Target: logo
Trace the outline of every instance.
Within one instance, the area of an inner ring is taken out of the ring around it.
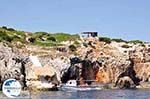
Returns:
[[[18,95],[19,97],[19,95],[21,91],[21,84],[19,83],[20,82],[14,79],[9,79],[7,80],[3,83],[2,90],[5,95],[10,98],[16,98]]]

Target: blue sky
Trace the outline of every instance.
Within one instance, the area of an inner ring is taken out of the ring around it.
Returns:
[[[4,25],[10,27],[20,30],[35,32],[36,31],[56,32],[79,33],[85,31],[98,31],[99,35],[106,36],[114,38],[121,38],[127,40],[140,39],[138,40],[150,41],[149,33],[150,31],[150,0],[0,0],[0,8],[1,12],[0,17],[0,26]]]

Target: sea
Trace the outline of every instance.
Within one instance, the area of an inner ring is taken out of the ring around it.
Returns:
[[[20,99],[150,99],[150,89],[143,89],[137,90],[137,89],[135,90],[108,90],[92,91],[76,91],[72,92],[60,91],[50,91],[44,92],[30,93],[30,96],[25,94],[23,94],[17,98]],[[1,93],[0,94],[0,99],[7,99],[7,97]]]

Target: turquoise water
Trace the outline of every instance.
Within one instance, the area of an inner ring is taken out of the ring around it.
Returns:
[[[87,91],[79,92],[81,91],[75,92],[65,92],[61,91],[55,92],[44,92],[36,94],[32,94],[32,96],[31,97],[35,99],[150,99],[150,90],[105,90],[101,91]]]

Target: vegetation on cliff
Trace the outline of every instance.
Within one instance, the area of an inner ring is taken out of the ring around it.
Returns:
[[[24,44],[31,44],[41,46],[58,46],[62,45],[61,42],[66,41],[73,41],[78,42],[76,41],[80,39],[80,37],[78,34],[70,35],[72,34],[62,33],[54,33],[42,32],[28,33],[30,32],[19,31],[12,28],[9,28],[5,26],[1,26],[3,27],[0,27],[0,42],[20,42]],[[123,42],[137,44],[143,44],[143,41],[138,40],[134,40],[128,41],[121,39],[113,39],[106,37],[99,37],[99,41],[102,41],[107,43],[111,43],[112,41],[119,42]]]
[[[128,41],[121,39],[115,39],[117,38],[113,39],[106,37],[99,37],[99,41],[102,41],[107,43],[111,43],[112,41],[119,42],[131,43],[136,44],[143,44],[145,42],[138,40],[134,40]]]
[[[19,42],[27,44],[30,44],[42,46],[57,46],[62,45],[61,42],[66,41],[74,41],[80,39],[79,35],[75,34],[73,35],[65,33],[53,33],[55,34],[44,32],[40,32],[30,33],[22,31],[19,31],[12,28],[8,28],[5,26],[4,26],[0,28],[0,41],[3,42]]]

